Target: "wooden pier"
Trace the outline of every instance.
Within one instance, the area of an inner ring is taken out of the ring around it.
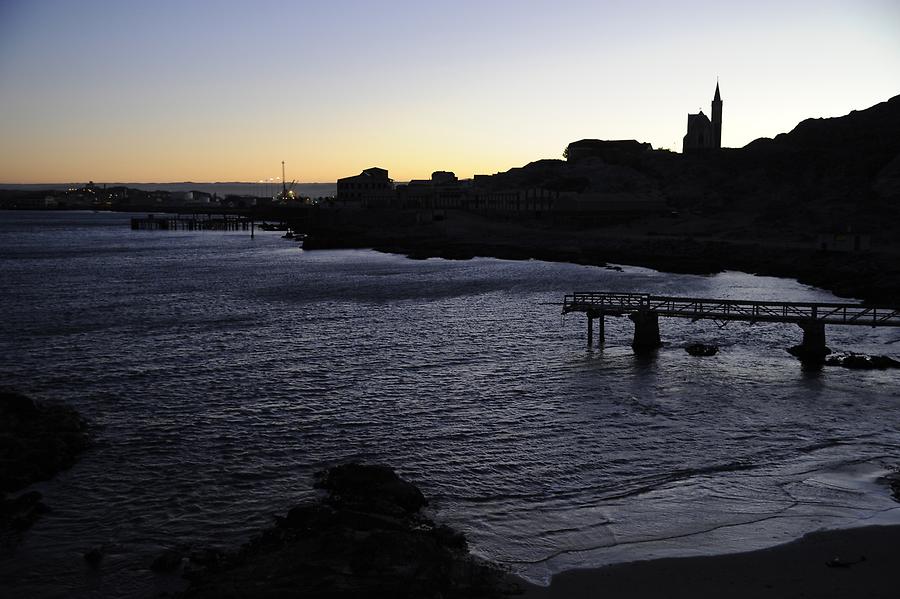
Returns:
[[[829,352],[825,344],[825,325],[849,325],[879,327],[887,326],[900,327],[900,309],[879,307],[845,303],[784,302],[673,297],[636,293],[596,292],[577,292],[564,297],[563,313],[582,312],[586,314],[588,325],[588,346],[593,345],[594,320],[599,319],[600,344],[604,343],[604,319],[605,315],[620,316],[626,315],[636,324],[632,346],[637,350],[655,349],[661,345],[658,320],[660,316],[666,317],[687,318],[693,321],[704,319],[723,324],[730,321],[794,323],[803,330],[803,340],[796,353],[808,357],[823,356]]]
[[[221,231],[249,231],[253,234],[255,227],[255,221],[245,216],[233,214],[216,215],[207,213],[190,215],[178,214],[149,214],[145,217],[136,217],[131,219],[131,230],[200,231],[206,230]]]

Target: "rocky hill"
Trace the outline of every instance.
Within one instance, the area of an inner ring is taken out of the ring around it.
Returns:
[[[592,157],[580,151],[576,160],[542,160],[492,176],[488,184],[492,188],[541,187],[552,190],[618,194],[664,198],[670,207],[684,216],[699,215],[712,220],[710,231],[729,238],[779,240],[798,243],[811,243],[819,232],[849,227],[872,234],[879,244],[895,244],[895,221],[900,214],[900,95],[870,108],[839,117],[801,121],[791,132],[753,141],[745,147],[684,155],[647,148],[637,153],[631,146],[617,156],[614,142]]]

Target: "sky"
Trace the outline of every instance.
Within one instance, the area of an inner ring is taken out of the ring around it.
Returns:
[[[86,182],[257,181],[279,176],[284,159],[288,178],[304,182],[331,182],[375,165],[388,169],[396,181],[429,177],[433,170],[452,170],[462,178],[502,171],[543,158],[560,158],[567,143],[583,138],[635,139],[680,152],[689,111],[708,113],[717,79],[723,99],[723,146],[734,147],[790,130],[804,118],[839,116],[900,95],[900,0],[665,1],[661,0],[456,0],[358,0],[0,0],[0,183]]]

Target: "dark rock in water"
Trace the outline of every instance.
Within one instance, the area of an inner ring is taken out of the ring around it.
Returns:
[[[34,401],[25,396],[15,392],[0,392],[0,413],[3,413],[7,418],[30,419],[38,415],[39,410]]]
[[[180,552],[172,549],[167,549],[162,552],[155,558],[150,567],[155,572],[172,572],[179,568],[182,562],[183,556]]]
[[[0,391],[0,492],[14,492],[35,482],[48,479],[59,471],[71,467],[76,460],[76,455],[90,445],[86,423],[75,410],[67,406],[38,404],[16,392]]]
[[[894,500],[900,502],[900,472],[894,472],[881,478],[880,481],[886,484],[891,491],[892,496]]]
[[[685,351],[691,355],[696,356],[710,356],[715,355],[718,351],[718,346],[710,344],[694,343],[685,347]]]
[[[428,503],[418,488],[401,478],[390,468],[386,466],[349,463],[317,473],[314,487],[329,491],[329,502],[336,505],[361,507],[376,511],[396,512],[397,507],[408,513],[416,512]]]
[[[505,573],[497,567],[478,560],[469,554],[464,536],[448,527],[436,524],[418,511],[427,502],[418,488],[398,476],[389,467],[346,464],[316,474],[316,486],[329,494],[322,502],[298,505],[235,553],[222,556],[214,565],[186,575],[191,581],[185,597],[253,596],[257,597],[292,596],[308,598],[348,598],[365,597],[426,598],[501,597],[510,591]]]
[[[6,542],[9,533],[18,533],[28,528],[42,514],[50,510],[40,501],[41,495],[35,491],[13,498],[7,495],[22,489],[35,482],[48,479],[61,470],[72,467],[79,453],[89,446],[90,442],[87,432],[87,425],[74,409],[63,405],[46,405],[38,403],[19,393],[8,391],[0,391],[0,538]]]
[[[193,550],[188,554],[189,564],[192,568],[204,568],[210,571],[217,571],[224,562],[226,557],[223,552],[213,548],[202,548]]]
[[[99,547],[95,547],[84,553],[83,556],[84,560],[93,568],[97,568],[102,560],[103,554]]]
[[[871,356],[851,353],[837,355],[829,357],[824,363],[829,366],[838,366],[850,369],[880,369],[878,370],[900,368],[900,361],[898,361],[886,356]]]
[[[48,507],[41,501],[43,495],[36,491],[31,491],[14,498],[0,498],[0,533],[4,528],[12,531],[20,532],[30,527],[41,515],[50,511]]]

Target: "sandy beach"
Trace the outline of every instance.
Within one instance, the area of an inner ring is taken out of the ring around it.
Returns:
[[[874,526],[861,528],[816,532],[791,543],[753,552],[718,556],[662,559],[614,565],[602,568],[564,572],[554,577],[549,587],[526,585],[524,597],[532,599],[615,597],[644,598],[686,598],[727,597],[731,599],[764,597],[779,598],[866,598],[897,597],[900,574],[900,526]]]

